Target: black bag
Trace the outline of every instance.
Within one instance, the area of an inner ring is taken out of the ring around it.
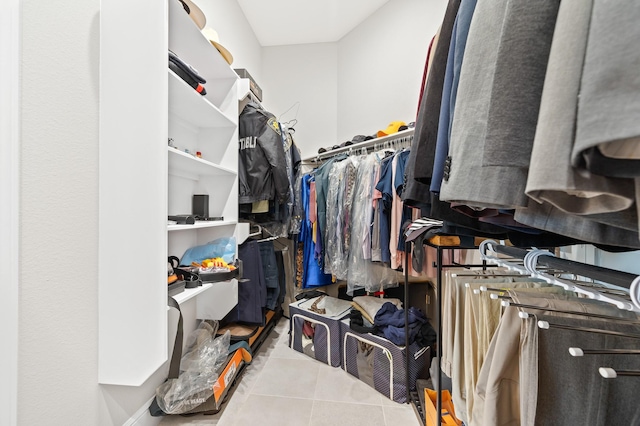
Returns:
[[[191,66],[183,61],[173,52],[169,51],[169,68],[194,89],[202,95],[206,95],[206,91],[204,87],[206,80]]]
[[[203,281],[195,268],[187,267],[179,267],[179,259],[175,256],[169,256],[168,260],[172,268],[174,273],[178,279],[185,282],[185,288],[195,288],[202,285]]]

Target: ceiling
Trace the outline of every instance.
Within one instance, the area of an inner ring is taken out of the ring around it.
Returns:
[[[387,0],[277,0],[237,0],[242,10],[253,30],[261,46],[271,46],[312,43],[335,42],[339,40],[387,2]]]

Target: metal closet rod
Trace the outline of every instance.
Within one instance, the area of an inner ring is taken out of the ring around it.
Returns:
[[[377,138],[334,149],[306,158],[302,161],[311,161],[322,160],[336,155],[342,153],[347,153],[353,150],[354,151],[359,149],[372,147],[378,144],[383,144],[386,142],[391,142],[412,136],[415,132],[415,128],[400,131],[391,135]]]
[[[637,275],[625,272],[583,263],[551,256],[540,256],[537,260],[537,264],[564,271],[585,277],[626,288],[630,288],[631,284]],[[490,244],[497,253],[504,254],[522,259],[526,256],[529,250],[497,244]]]

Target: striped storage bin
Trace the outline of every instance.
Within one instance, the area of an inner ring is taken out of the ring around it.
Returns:
[[[350,306],[348,302],[326,296],[327,306],[337,307],[337,309],[331,309],[325,314],[313,312],[309,309],[317,299],[303,300],[289,304],[290,318],[290,337],[289,344],[291,348],[323,363],[336,367],[341,365],[341,320],[348,314]]]
[[[409,393],[406,383],[406,372],[409,367],[409,382],[411,390],[415,390],[415,383],[418,378],[427,378],[430,361],[430,347],[422,348],[417,343],[412,343],[409,347],[409,366],[407,367],[405,347],[399,347],[386,339],[370,334],[361,334],[350,329],[348,321],[341,322],[342,330],[342,367],[345,371],[369,385],[390,399],[400,403],[409,402]]]

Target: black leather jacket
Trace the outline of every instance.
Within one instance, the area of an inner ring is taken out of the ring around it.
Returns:
[[[288,200],[290,188],[281,131],[280,127],[274,115],[262,109],[255,103],[249,103],[244,108],[239,118],[239,204],[245,204],[263,200],[274,200],[281,203]]]

